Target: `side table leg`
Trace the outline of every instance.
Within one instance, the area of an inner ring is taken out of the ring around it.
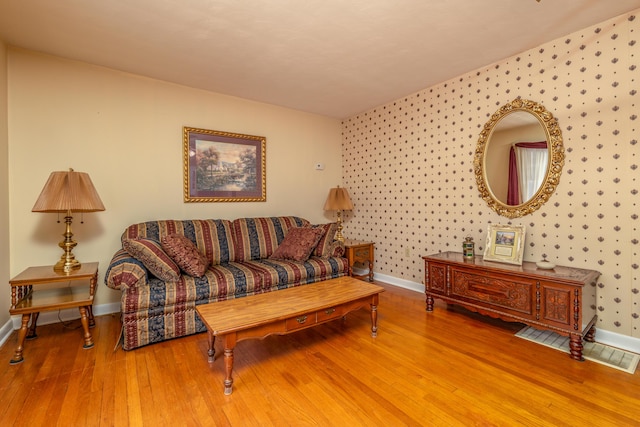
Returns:
[[[91,305],[86,307],[87,308],[88,320],[89,327],[91,328],[95,327],[95,321],[93,313],[92,306]]]
[[[212,333],[208,331],[208,342],[209,346],[208,353],[208,361],[209,363],[214,362],[215,358],[215,348],[214,348],[216,336]]]
[[[226,377],[224,381],[224,394],[228,395],[232,394],[233,378],[232,379],[233,361],[233,354],[234,348],[236,344],[236,333],[231,333],[226,335],[224,339],[225,344],[224,355]]]
[[[580,361],[584,361],[582,353],[583,350],[582,337],[580,334],[570,334],[570,357],[575,360]]]
[[[89,330],[89,322],[87,314],[87,307],[79,307],[80,315],[84,333],[84,343],[83,348],[86,349],[92,348],[94,345],[93,341],[92,336]]]
[[[374,280],[373,266],[373,262],[369,260],[368,265],[369,272],[368,275],[368,280],[369,282],[373,282]]]
[[[23,362],[23,355],[24,343],[26,335],[27,335],[28,323],[31,316],[30,314],[23,314],[22,316],[21,327],[18,332],[18,344],[14,353],[14,357],[10,360],[10,364],[17,364]]]
[[[29,340],[37,338],[36,328],[37,324],[37,321],[39,317],[39,312],[36,312],[31,314],[31,322],[25,339]]]

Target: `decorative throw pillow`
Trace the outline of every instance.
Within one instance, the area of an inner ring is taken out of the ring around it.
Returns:
[[[300,261],[306,261],[324,234],[324,230],[319,228],[296,227],[289,230],[283,240],[270,257],[272,259],[280,259]]]
[[[161,243],[162,247],[165,251],[185,273],[191,276],[200,277],[204,275],[209,265],[209,261],[204,254],[200,253],[194,243],[184,235],[178,234],[169,234],[161,239]]]
[[[329,223],[325,224],[313,225],[312,228],[317,228],[323,230],[323,235],[319,241],[312,254],[312,255],[320,257],[327,257],[331,256],[332,243],[333,243],[335,239],[335,235],[337,231],[337,223]]]
[[[162,249],[160,243],[152,239],[140,238],[136,239],[125,239],[122,243],[124,249],[133,257],[140,261],[153,275],[162,280],[167,281],[178,281],[180,277],[180,269],[175,263]]]

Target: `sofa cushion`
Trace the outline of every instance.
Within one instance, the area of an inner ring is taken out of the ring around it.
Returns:
[[[164,251],[158,241],[151,239],[141,238],[135,239],[127,239],[122,242],[124,249],[133,257],[138,260],[155,276],[160,279],[167,281],[177,281],[180,277],[180,269],[175,263]]]
[[[328,223],[326,224],[312,225],[313,228],[318,228],[323,230],[323,234],[312,254],[313,256],[324,257],[328,257],[332,256],[333,247],[332,243],[334,242],[336,231],[337,233],[337,223]]]
[[[229,262],[236,258],[236,253],[231,220],[209,219],[207,220],[163,220],[149,221],[131,225],[126,229],[121,237],[122,241],[142,237],[153,239],[160,242],[163,237],[170,234],[181,234],[185,236],[195,244],[199,251],[205,255],[212,265]]]
[[[289,230],[295,227],[305,227],[311,224],[305,219],[293,216],[283,216],[281,217],[241,218],[233,221],[233,226],[234,240],[236,247],[236,257],[235,261],[239,262],[252,260],[265,259],[270,257],[282,241]]]
[[[302,227],[297,228],[291,228],[281,243],[269,258],[272,259],[286,259],[303,262],[307,260],[324,234],[324,230],[320,228]]]
[[[183,271],[189,275],[196,277],[200,277],[204,275],[210,263],[206,256],[199,252],[195,244],[184,235],[174,233],[163,237],[161,241],[161,246],[167,254]]]

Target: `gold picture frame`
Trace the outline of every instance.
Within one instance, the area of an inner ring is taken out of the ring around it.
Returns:
[[[183,127],[183,164],[184,202],[266,202],[266,138],[261,136],[255,136],[212,130]]]
[[[484,260],[500,262],[519,265],[522,265],[524,248],[525,234],[525,225],[511,225],[489,224],[487,234],[484,255]]]

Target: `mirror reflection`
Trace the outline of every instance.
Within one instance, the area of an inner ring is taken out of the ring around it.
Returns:
[[[483,200],[500,215],[510,218],[517,218],[531,213],[538,209],[548,200],[558,185],[564,161],[564,150],[561,132],[556,119],[540,104],[533,101],[518,98],[499,108],[484,125],[479,137],[474,157],[474,171],[479,192]]]
[[[527,202],[538,192],[544,180],[548,166],[548,147],[545,129],[535,116],[529,112],[515,111],[506,115],[499,120],[490,136],[485,155],[486,175],[489,189],[497,200],[507,205],[514,206]]]

